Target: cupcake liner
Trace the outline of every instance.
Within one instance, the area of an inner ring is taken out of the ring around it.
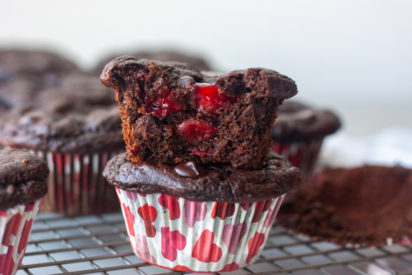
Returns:
[[[14,274],[20,265],[26,250],[28,239],[31,231],[32,225],[39,209],[41,199],[26,205],[19,205],[0,212],[0,241],[1,239],[0,248],[0,274],[5,275]]]
[[[103,169],[110,158],[119,152],[102,153],[96,154],[58,154],[47,152],[42,152],[36,151],[35,154],[47,161],[48,166],[50,170],[50,175],[48,179],[48,185],[49,191],[45,198],[40,211],[49,211],[58,212],[70,216],[108,213],[118,211],[120,207],[116,201],[116,195],[114,190],[110,187],[102,176]]]
[[[302,178],[304,178],[311,175],[316,165],[320,150],[323,142],[323,138],[318,139],[313,139],[306,141],[302,142],[284,143],[275,143],[272,147],[272,151],[283,156],[284,157],[289,160],[292,165],[299,168],[301,173]]]
[[[126,191],[116,187],[132,248],[137,256],[146,262],[177,271],[214,272],[232,271],[246,266],[256,261],[263,248],[276,215],[284,196],[268,200],[250,203],[202,202],[193,201],[160,193],[150,194],[144,194]]]

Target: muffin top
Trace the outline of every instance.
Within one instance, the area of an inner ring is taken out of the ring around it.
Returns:
[[[46,82],[51,81],[55,78],[71,72],[78,71],[79,69],[75,63],[61,56],[56,53],[44,50],[13,49],[0,49],[0,81],[22,74],[41,76],[45,78]]]
[[[201,201],[214,201],[247,203],[262,200],[270,199],[281,195],[296,186],[299,181],[299,176],[298,169],[291,166],[277,155],[271,154],[265,164],[264,169],[250,170],[236,169],[228,165],[220,166],[202,166],[193,162],[186,162],[173,166],[168,166],[161,164],[151,164],[147,163],[133,164],[127,159],[126,154],[120,154],[112,159],[106,166],[103,174],[109,183],[127,191],[147,193],[164,193],[175,196],[183,197],[190,200]]]
[[[272,139],[277,142],[289,142],[307,140],[307,139],[322,138],[338,130],[341,125],[339,118],[332,112],[327,110],[312,108],[304,104],[288,100],[283,103],[280,107],[278,117],[273,126],[271,132]]]
[[[30,203],[43,196],[47,193],[47,185],[46,180],[49,174],[49,170],[45,161],[37,157],[28,151],[22,150],[0,149],[0,209],[3,210],[21,204]]]
[[[121,123],[112,93],[98,82],[96,78],[78,75],[74,75],[63,80],[59,86],[43,90],[33,98],[31,104],[12,109],[9,113],[0,118],[0,141],[2,145],[35,150],[42,150],[60,153],[91,153],[103,151],[117,150],[123,147],[121,132]]]
[[[200,71],[203,70],[208,71],[212,69],[206,60],[200,56],[190,55],[178,51],[168,50],[161,50],[159,51],[139,51],[127,53],[117,54],[111,55],[102,59],[98,64],[95,69],[96,74],[100,74],[108,62],[118,56],[125,54],[133,56],[137,59],[141,59],[143,58],[152,60],[165,61],[175,61],[189,64],[193,68]]]
[[[384,245],[392,241],[396,243],[400,242],[406,237],[412,240],[412,213],[411,209],[412,183],[412,169],[408,169],[398,166],[361,166],[353,168],[327,168],[294,191],[289,195],[278,215],[278,222],[283,226],[296,232],[327,241],[332,241],[342,245],[350,244],[375,246]]]

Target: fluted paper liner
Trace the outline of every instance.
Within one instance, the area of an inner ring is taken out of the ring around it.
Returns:
[[[163,267],[179,271],[213,272],[232,271],[246,266],[256,261],[267,239],[268,235],[284,196],[268,200],[252,203],[198,202],[159,193],[153,194],[144,194],[131,192],[116,188],[131,244],[136,255],[144,261]]]
[[[31,231],[32,225],[39,209],[40,200],[26,205],[19,205],[0,212],[0,273],[2,275],[8,275],[15,274],[22,261],[26,249],[29,236]]]
[[[116,198],[115,191],[106,182],[102,175],[102,172],[107,162],[115,153],[85,154],[62,154],[38,151],[34,153],[46,161],[50,170],[50,175],[48,179],[48,193],[44,199],[41,209],[43,211],[49,211],[58,212],[70,216],[110,213],[120,210]]]

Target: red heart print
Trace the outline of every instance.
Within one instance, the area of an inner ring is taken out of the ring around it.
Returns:
[[[252,258],[256,256],[260,248],[264,242],[265,240],[265,234],[261,233],[257,233],[249,240],[248,245],[248,254],[246,262],[249,264]]]
[[[273,223],[277,213],[279,209],[283,199],[280,196],[277,200],[275,207],[269,211],[265,219],[264,223],[264,227],[271,227]]]
[[[193,227],[196,222],[201,221],[205,218],[207,210],[207,206],[205,202],[200,202],[185,200],[184,204],[184,208],[186,224],[190,227]]]
[[[222,202],[218,202],[216,203],[215,203],[211,213],[212,218],[220,217],[223,221],[226,217],[229,217],[233,215],[235,211],[235,205],[232,203]]]
[[[30,203],[29,205],[28,203],[25,207],[25,212],[28,212],[33,210],[34,208],[35,203]]]
[[[214,239],[214,233],[208,229],[204,230],[199,238],[196,242],[192,252],[192,257],[193,257],[202,262],[218,262],[222,256],[222,250],[220,247],[213,243]]]
[[[159,204],[169,210],[169,217],[171,220],[178,219],[180,216],[180,207],[178,202],[178,198],[176,198],[176,197],[164,194],[161,194],[158,199]]]
[[[177,265],[171,269],[174,269],[172,270],[183,272],[196,272],[183,265]]]
[[[135,237],[136,238],[132,238],[131,241],[133,247],[138,256],[144,260],[152,263],[156,263],[155,259],[154,258],[150,253],[148,242],[146,237],[142,235],[137,233]],[[133,239],[133,243],[132,241]]]
[[[8,252],[9,253],[0,255],[0,274],[5,275],[11,275],[14,268],[13,252],[14,250],[13,246],[11,246],[8,248]]]
[[[33,223],[33,219],[32,219],[25,222],[21,236],[21,238],[18,247],[18,251],[19,255],[22,251],[24,251],[27,245],[28,237],[29,237],[31,228]]]
[[[177,250],[181,250],[180,251],[184,249],[186,245],[186,240],[185,236],[181,234],[178,230],[172,231],[171,232],[169,227],[162,227],[161,230],[161,252],[164,258],[168,259],[168,260],[172,261],[176,260],[177,256]]]
[[[223,229],[222,238],[223,241],[228,248],[229,252],[235,255],[237,248],[239,242],[246,233],[248,227],[246,223],[244,222],[245,223],[240,223],[236,225],[226,224]]]
[[[10,243],[10,239],[11,235],[12,235],[16,236],[21,222],[22,216],[19,214],[15,214],[7,223],[7,225],[4,233],[3,236],[2,244],[6,246],[8,246]]]
[[[130,209],[128,205],[127,207],[125,204],[122,204],[125,215],[127,225],[129,234],[132,236],[135,236],[134,226],[135,220],[135,218]]]
[[[225,265],[225,267],[221,270],[218,272],[224,272],[233,271],[239,269],[239,265],[235,262],[232,262],[232,263]]]
[[[156,220],[157,216],[157,211],[154,207],[147,204],[144,205],[138,208],[138,213],[143,219],[145,224],[145,228],[147,237],[154,237],[156,234],[156,229],[152,223]]]
[[[240,205],[246,212],[249,206],[249,203],[241,203]]]
[[[252,219],[252,223],[260,221],[260,220],[263,215],[263,213],[269,209],[272,201],[271,200],[268,200],[264,201],[260,201],[255,204],[255,210],[254,215]]]
[[[126,195],[127,198],[134,201],[135,203],[137,200],[137,194],[135,192],[125,191],[124,191]]]

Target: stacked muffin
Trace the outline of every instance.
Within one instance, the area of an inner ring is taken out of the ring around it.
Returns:
[[[105,168],[104,175],[117,191],[133,250],[144,261],[174,270],[207,272],[230,271],[251,264],[258,258],[285,193],[296,185],[299,179],[298,170],[275,155],[267,155],[271,145],[270,128],[275,119],[278,107],[286,99],[297,93],[296,84],[289,78],[271,70],[259,68],[236,71],[223,75],[212,73],[201,73],[182,63],[152,61],[130,57],[119,57],[107,64],[101,76],[102,82],[114,90],[118,102],[127,154],[115,156]]]

